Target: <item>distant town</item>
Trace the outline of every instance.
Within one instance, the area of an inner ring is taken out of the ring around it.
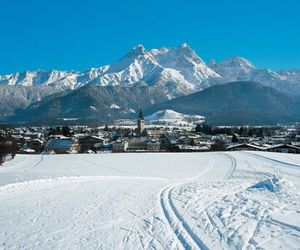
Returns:
[[[49,127],[51,126],[15,127],[2,125],[0,129],[0,163],[13,158],[15,154],[68,154],[89,153],[93,154],[109,152],[115,153],[136,152],[195,152],[218,151],[229,151],[248,150],[293,153],[300,153],[300,124],[296,124],[289,126],[274,126],[270,127],[254,126],[231,127],[217,126],[211,126],[204,123],[180,123],[172,121],[160,121],[157,123],[147,123],[141,110],[135,123],[131,121],[120,120],[113,123],[100,126],[86,126],[78,125]]]

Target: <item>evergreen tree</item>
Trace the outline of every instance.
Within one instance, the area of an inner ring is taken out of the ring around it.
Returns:
[[[238,143],[239,142],[238,138],[236,134],[233,134],[232,139],[232,143]]]
[[[258,138],[259,137],[263,137],[263,132],[261,128],[260,130],[258,130],[256,134]],[[270,133],[269,132],[269,134],[270,134]]]
[[[104,131],[107,131],[105,132],[109,131],[108,124],[106,122],[104,129]]]
[[[250,137],[253,137],[253,130],[251,128],[248,133],[249,138]]]
[[[51,127],[50,127],[49,131],[48,136],[56,134],[55,133],[55,129]]]
[[[62,129],[62,135],[68,137],[70,136],[70,128],[67,126],[63,126]]]
[[[200,131],[201,133],[201,125],[199,124],[197,124],[195,128],[195,132],[199,133]]]

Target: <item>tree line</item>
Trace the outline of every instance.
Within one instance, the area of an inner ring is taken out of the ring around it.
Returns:
[[[10,155],[13,157],[14,157],[18,149],[18,148],[17,144],[7,128],[5,128],[1,127],[0,130],[1,130],[0,139],[0,165],[3,164],[4,160],[6,156]]]
[[[256,137],[271,136],[276,129],[278,129],[278,127],[250,127],[246,126],[236,127],[224,127],[212,126],[208,124],[197,124],[195,128],[195,132],[200,133],[208,134],[211,135],[224,134],[228,135],[232,135],[236,134],[240,136],[247,136],[251,137],[256,136]]]

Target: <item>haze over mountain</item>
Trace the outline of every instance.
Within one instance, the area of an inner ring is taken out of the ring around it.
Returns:
[[[104,98],[109,101],[101,108],[103,112],[101,117],[107,117],[112,109],[109,105],[120,102],[120,110],[116,113],[126,114],[126,109],[135,110],[138,106],[143,107],[197,92],[213,86],[235,81],[253,81],[269,87],[294,95],[300,94],[300,70],[282,70],[277,72],[267,69],[259,69],[246,59],[239,57],[233,57],[218,63],[214,61],[208,65],[185,43],[176,48],[163,48],[147,50],[141,45],[136,46],[117,62],[113,64],[91,69],[81,72],[77,71],[41,70],[0,76],[0,98],[1,102],[0,111],[0,119],[14,114],[17,109],[20,116],[20,109],[28,108],[27,112],[35,107],[47,105],[51,106],[50,101],[56,102],[59,98],[66,98],[67,94],[74,91],[73,95],[92,90],[100,96],[97,97],[94,93],[93,98],[99,102],[103,102]],[[125,105],[124,100],[120,100],[123,92],[126,96],[130,91],[133,91],[130,102]],[[81,107],[86,106],[87,100],[79,96],[74,104]],[[108,90],[117,93],[116,97],[112,95],[105,96]],[[144,88],[140,92],[141,96],[134,95],[140,87]],[[139,102],[139,98],[147,100],[144,104]],[[85,88],[81,91],[77,91],[86,86],[95,86]],[[129,103],[135,103],[131,108]],[[54,113],[59,114],[59,108]],[[68,106],[67,100],[63,102]],[[151,96],[146,95],[151,92]],[[73,106],[72,110],[77,109]]]

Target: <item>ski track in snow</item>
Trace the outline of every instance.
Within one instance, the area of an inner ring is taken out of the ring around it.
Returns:
[[[299,249],[300,241],[300,194],[299,190],[300,156],[296,155],[244,152],[173,154],[130,154],[55,156],[18,156],[0,169],[0,249],[234,249]],[[274,192],[264,189],[250,188],[255,184],[270,178],[277,173],[279,177],[278,191]]]

